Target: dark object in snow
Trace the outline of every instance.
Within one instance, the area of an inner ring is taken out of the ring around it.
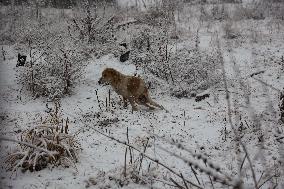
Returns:
[[[252,74],[249,76],[252,77],[256,75],[264,73],[266,71],[262,70],[264,71],[260,71]]]
[[[194,93],[190,93],[190,97],[196,97],[196,93],[192,92]]]
[[[125,47],[127,50],[127,44],[126,43],[122,43],[118,45]]]
[[[107,126],[111,124],[119,122],[119,119],[118,118],[114,118],[112,119],[105,119],[101,121],[98,123],[100,127],[101,126]]]
[[[4,62],[6,59],[5,54],[6,54],[4,50],[4,47],[2,45],[2,54]]]
[[[198,102],[205,99],[206,98],[207,98],[211,95],[209,94],[206,94],[198,96],[195,97],[195,101]]]
[[[176,97],[180,99],[183,98],[187,98],[188,96],[188,92],[186,91],[176,91],[171,94],[171,95]]]
[[[284,88],[283,90],[280,94],[280,101],[279,105],[280,115],[280,119],[284,124]]]
[[[128,60],[129,58],[130,51],[127,51],[127,52],[121,55],[120,58],[120,62],[124,62]]]
[[[25,65],[27,56],[23,55],[20,55],[20,53],[18,53],[18,58],[17,62],[16,67],[20,66],[24,66]]]
[[[171,95],[176,97],[180,99],[183,98],[185,98],[196,97],[196,93],[195,92],[191,92],[184,90],[180,91],[174,91]]]
[[[52,110],[53,109],[48,107],[48,103],[46,103],[46,108],[48,109],[44,111],[47,113],[50,113]]]

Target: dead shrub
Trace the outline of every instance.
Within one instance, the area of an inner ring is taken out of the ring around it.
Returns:
[[[59,110],[60,106],[59,103],[55,103],[55,108],[46,118],[42,118],[38,125],[21,133],[20,138],[19,146],[16,151],[10,154],[6,157],[7,169],[14,172],[19,168],[24,172],[28,170],[33,171],[37,171],[41,170],[45,168],[49,165],[57,166],[61,165],[65,167],[73,166],[78,159],[78,153],[80,146],[76,138],[76,134],[70,134],[69,131],[70,124],[68,119],[63,119]],[[33,148],[24,144],[29,144],[35,147]]]

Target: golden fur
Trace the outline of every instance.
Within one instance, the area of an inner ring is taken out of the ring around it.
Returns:
[[[125,75],[112,68],[106,68],[102,73],[102,77],[100,78],[99,83],[105,83],[105,82],[109,83],[116,92],[118,94],[122,96],[123,98],[124,103],[124,107],[127,107],[127,101],[128,99],[132,107],[132,110],[136,111],[137,109],[135,102],[142,105],[149,107],[150,109],[154,109],[154,107],[152,106],[158,107],[162,109],[164,109],[164,107],[158,104],[151,99],[149,95],[148,90],[145,85],[145,83],[142,79],[138,77]]]

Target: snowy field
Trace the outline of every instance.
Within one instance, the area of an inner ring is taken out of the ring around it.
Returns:
[[[89,38],[81,38],[84,22],[80,23],[80,18],[90,16],[78,7],[64,11],[42,8],[44,13],[39,22],[46,24],[38,27],[46,27],[57,32],[45,34],[40,28],[38,38],[31,22],[31,31],[21,32],[21,24],[32,18],[16,17],[19,21],[14,25],[8,18],[12,17],[3,6],[0,15],[10,15],[0,21],[8,27],[1,26],[0,96],[1,136],[21,141],[23,132],[31,129],[38,125],[56,109],[52,96],[38,94],[34,95],[26,85],[23,75],[29,73],[33,68],[28,65],[16,67],[19,53],[27,55],[27,62],[35,62],[34,66],[38,66],[42,62],[52,61],[54,66],[58,65],[57,59],[48,59],[58,50],[59,60],[65,61],[70,54],[70,70],[77,66],[82,74],[74,82],[68,93],[56,98],[60,105],[59,109],[60,121],[68,120],[70,134],[76,133],[75,138],[79,144],[78,161],[70,163],[66,166],[49,163],[46,168],[39,171],[21,171],[21,167],[12,170],[7,168],[7,156],[12,153],[33,149],[8,140],[1,140],[1,171],[0,184],[1,188],[23,189],[50,188],[62,189],[95,188],[214,188],[284,188],[284,168],[283,123],[280,119],[280,93],[284,88],[284,19],[276,16],[269,11],[263,13],[264,18],[256,19],[243,17],[235,18],[240,12],[240,4],[226,3],[218,7],[215,15],[219,19],[215,19],[207,13],[213,10],[215,4],[199,4],[197,0],[195,3],[178,3],[170,22],[163,22],[164,17],[160,18],[158,13],[153,22],[165,24],[167,41],[166,50],[173,57],[159,58],[164,54],[154,55],[151,62],[145,66],[135,62],[137,53],[149,55],[142,51],[135,51],[134,32],[147,31],[150,37],[163,36],[158,27],[139,18],[146,18],[148,4],[138,13],[134,9],[136,5],[124,9],[122,4],[119,8],[107,7],[98,10],[98,14],[116,16],[112,24],[119,26],[129,23],[126,29],[114,31],[118,42],[104,43],[90,40],[90,33],[85,33]],[[140,75],[149,85],[149,91],[153,100],[164,106],[166,110],[157,109],[153,110],[140,106],[138,111],[132,111],[130,104],[124,109],[122,100],[109,85],[102,86],[98,84],[102,71],[109,67],[114,68],[122,73],[129,75]],[[186,55],[191,59],[198,60],[190,50],[201,52],[201,56],[215,58],[217,62],[205,59],[201,67],[198,62],[193,62],[192,71],[182,62]],[[125,63],[118,60],[123,48],[118,47],[121,42],[129,43],[131,56]],[[29,32],[33,33],[33,40],[44,41],[54,49],[32,42],[34,55],[30,56],[30,47],[24,35],[29,36]],[[181,76],[196,73],[196,80],[185,82],[186,78]],[[284,10],[284,5],[279,1],[273,4],[279,11]],[[200,81],[199,73],[206,71],[205,81]],[[163,73],[164,66],[171,77],[154,73]],[[55,41],[60,34],[65,46]],[[152,49],[158,49],[154,40],[150,39]],[[20,30],[9,35],[9,27]],[[267,11],[264,9],[246,9],[246,11]],[[100,20],[91,26],[100,27]],[[33,69],[33,74],[40,73],[40,69]],[[58,86],[55,82],[49,84],[51,88]],[[200,101],[196,100],[203,95],[208,96]],[[220,18],[217,14],[224,15],[223,9],[227,16]],[[180,91],[188,94],[184,96],[178,95]],[[162,60],[159,65],[150,63]],[[67,34],[71,31],[70,38],[61,33]],[[72,18],[78,19],[76,25]],[[165,13],[170,10],[161,8]],[[218,62],[219,66],[210,66]],[[83,58],[75,62],[79,56]],[[53,81],[51,77],[45,81]],[[155,18],[155,13],[150,14]]]

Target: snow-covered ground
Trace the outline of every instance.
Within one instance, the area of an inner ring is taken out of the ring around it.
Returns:
[[[68,118],[71,122],[69,130],[73,133],[80,131],[77,138],[81,145],[82,150],[79,154],[79,162],[73,167],[66,168],[60,167],[49,167],[38,172],[6,172],[4,165],[4,158],[8,152],[13,151],[17,145],[9,142],[1,142],[1,172],[0,185],[4,188],[52,188],[61,189],[66,188],[73,189],[89,187],[102,188],[122,188],[118,184],[114,185],[108,178],[95,177],[103,171],[107,175],[122,175],[126,147],[107,138],[94,130],[98,130],[123,141],[127,140],[126,132],[128,127],[130,144],[137,146],[142,152],[146,139],[150,138],[146,153],[180,173],[193,182],[197,183],[195,175],[185,163],[170,155],[159,147],[165,148],[180,155],[190,156],[186,153],[181,151],[163,139],[173,139],[176,143],[180,143],[198,153],[202,152],[220,166],[222,170],[232,176],[237,177],[236,164],[238,156],[234,155],[234,145],[231,139],[225,139],[224,128],[231,130],[228,121],[225,91],[222,85],[213,86],[203,93],[209,93],[210,97],[197,103],[194,98],[176,98],[159,88],[149,90],[153,99],[164,106],[169,112],[162,110],[155,110],[151,111],[144,107],[139,107],[139,111],[132,113],[130,105],[124,110],[120,97],[108,86],[99,86],[98,81],[104,68],[111,67],[116,69],[125,74],[133,75],[137,73],[143,77],[143,72],[130,62],[122,63],[110,53],[98,59],[89,59],[84,76],[75,87],[71,95],[64,97],[61,101],[62,118]],[[284,54],[283,32],[282,38],[274,43],[264,42],[260,44],[254,43],[249,43],[236,47],[232,46],[229,50],[223,43],[222,50],[225,62],[225,69],[232,101],[233,111],[238,112],[243,116],[249,117],[251,112],[257,116],[261,123],[265,140],[265,155],[267,159],[277,155],[278,144],[274,138],[275,132],[273,125],[279,125],[278,118],[278,102],[279,92],[268,85],[280,90],[284,87],[284,70],[281,58]],[[0,62],[0,105],[1,135],[19,139],[20,132],[33,126],[40,118],[48,115],[46,104],[52,108],[52,104],[44,98],[34,99],[22,90],[16,79],[16,70],[22,67],[15,67],[17,53],[12,46],[3,46],[6,52],[6,60]],[[145,158],[142,170],[147,170],[148,166],[154,167],[157,175],[154,186],[160,188],[173,188],[173,183],[169,181],[170,175],[168,171]],[[254,161],[261,158],[255,155],[262,148],[254,144],[255,136],[244,138],[244,142]],[[245,90],[240,90],[239,81],[243,81],[248,88],[250,99],[250,107],[244,107],[245,97],[241,98]],[[200,48],[206,49],[209,45],[209,33],[201,32],[200,37]],[[198,174],[201,186],[209,186],[210,179],[206,175]],[[256,178],[260,178],[264,168],[258,162],[255,166]],[[149,183],[143,186],[132,183],[123,188],[147,188],[152,187]],[[265,71],[254,77],[269,84],[265,85],[249,76],[260,71]],[[244,176],[245,183],[252,184],[252,178]],[[105,102],[109,97],[109,90],[111,106],[106,107]],[[90,177],[96,179],[97,185],[90,184]],[[245,163],[246,175],[250,174],[249,166]],[[273,185],[268,182],[263,188],[268,188]],[[247,128],[244,135],[248,135],[251,131]],[[179,45],[186,45],[187,41],[183,41]],[[164,80],[160,82],[166,86],[168,85]],[[161,137],[162,138],[153,137],[152,133]],[[238,116],[232,120],[237,123]],[[236,106],[237,102],[244,106]],[[283,174],[279,180],[283,182]],[[233,56],[236,61],[231,61]],[[138,152],[133,156],[138,157]],[[216,188],[221,187],[217,183]],[[225,136],[234,137],[230,134]]]
[[[83,149],[80,155],[80,162],[76,165],[78,172],[74,169],[70,168],[68,170],[57,168],[51,170],[47,169],[39,172],[29,173],[17,173],[17,177],[10,180],[8,177],[2,180],[6,187],[10,185],[19,188],[34,185],[41,187],[48,185],[52,188],[66,188],[66,184],[70,188],[79,188],[83,185],[82,181],[87,180],[89,176],[94,176],[98,170],[102,170],[106,171],[123,165],[124,159],[124,146],[118,145],[95,132],[91,128],[100,128],[99,124],[102,120],[118,118],[114,123],[103,127],[116,137],[125,140],[126,138],[126,129],[128,126],[130,141],[135,144],[137,141],[144,140],[148,136],[148,132],[154,133],[167,138],[172,138],[194,148],[204,146],[208,147],[213,145],[212,141],[218,141],[220,125],[215,123],[210,124],[210,105],[205,101],[197,103],[192,99],[179,99],[168,96],[158,96],[152,95],[154,100],[163,105],[170,112],[168,113],[162,110],[149,111],[142,106],[138,112],[132,112],[129,104],[128,109],[124,109],[117,102],[121,99],[111,90],[111,100],[115,102],[114,106],[108,111],[104,106],[105,99],[108,95],[108,90],[112,88],[107,86],[103,87],[98,85],[98,81],[103,69],[107,67],[112,67],[126,74],[134,74],[135,70],[135,66],[130,64],[123,64],[111,55],[107,55],[98,60],[91,60],[89,65],[86,68],[86,74],[84,79],[80,85],[74,89],[74,95],[64,98],[61,105],[64,116],[75,122],[71,125],[75,126],[70,128],[74,132],[82,130],[78,137]],[[6,79],[1,81],[1,95],[6,98],[1,98],[2,114],[8,117],[3,117],[5,124],[1,132],[12,137],[16,135],[17,130],[22,130],[28,127],[33,119],[39,119],[39,115],[43,116],[46,109],[46,102],[39,100],[27,99],[23,102],[17,98],[19,88],[15,82],[15,69],[21,69],[15,67],[16,58],[2,63],[1,70]],[[102,102],[103,110],[100,120],[95,115],[101,111],[98,105],[97,98],[95,94],[96,89]],[[150,152],[159,158],[164,162],[168,162],[169,157],[159,154],[163,152]],[[3,147],[8,143],[2,143]],[[54,180],[58,180],[55,182],[50,182]],[[26,98],[22,95],[22,99]],[[13,119],[14,115],[17,119]]]

